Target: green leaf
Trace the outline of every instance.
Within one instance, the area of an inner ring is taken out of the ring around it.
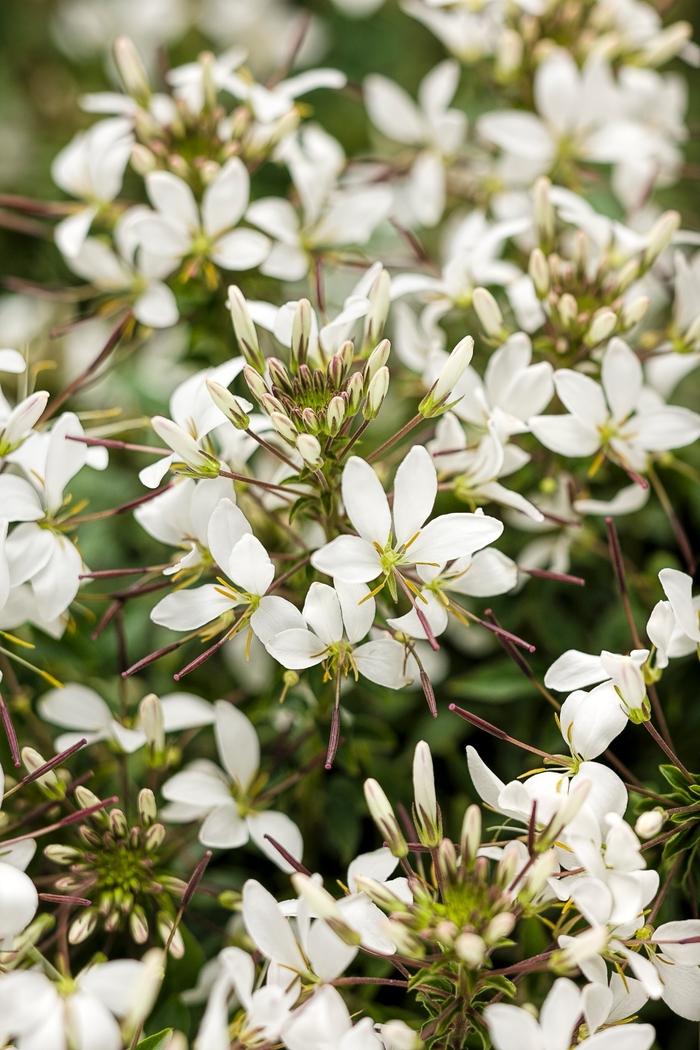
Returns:
[[[163,1050],[167,1043],[173,1034],[173,1029],[169,1028],[144,1038],[137,1045],[137,1050]]]

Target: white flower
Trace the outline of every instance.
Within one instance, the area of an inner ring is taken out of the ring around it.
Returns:
[[[274,897],[257,881],[248,879],[243,888],[242,915],[247,932],[257,948],[270,961],[275,982],[289,986],[298,975],[303,979],[314,974],[322,980],[333,980],[345,970],[357,953],[357,948],[344,943],[322,919],[312,919],[308,906],[303,898],[293,903],[294,918],[287,917]]]
[[[195,630],[237,608],[243,607],[243,616],[239,623],[239,629],[249,623],[254,629],[266,605],[273,599],[264,597],[274,578],[275,568],[263,546],[253,534],[250,524],[237,506],[230,499],[226,498],[219,501],[207,524],[207,547],[215,561],[228,578],[216,584],[205,584],[197,588],[174,591],[158,602],[151,612],[152,622],[176,631],[188,631]]]
[[[219,478],[196,481],[188,478],[178,480],[173,486],[135,509],[134,517],[146,532],[160,542],[176,548],[178,552],[175,561],[163,571],[165,575],[173,575],[183,570],[200,568],[207,564],[208,558],[207,534],[210,520],[222,499],[229,499],[235,502],[235,492],[231,479]]]
[[[555,1047],[563,1047],[573,1039],[584,1005],[580,989],[571,981],[565,978],[560,978],[554,982],[541,1008],[538,1021],[528,1011],[515,1005],[498,1003],[487,1006],[483,1013],[495,1050],[522,1050],[524,1045],[530,1050],[548,1050]],[[655,1038],[655,1032],[652,1026],[644,1024],[631,1024],[622,1026],[616,1026],[583,1039],[577,1046],[593,1050],[649,1050]]]
[[[157,171],[146,176],[146,189],[154,211],[142,210],[132,222],[130,230],[145,256],[154,255],[166,264],[166,273],[175,270],[184,259],[210,260],[225,270],[246,270],[258,266],[269,253],[269,240],[255,230],[236,229],[248,206],[249,192],[249,175],[241,160],[235,157],[228,160],[204,191],[200,207],[187,183],[171,172]]]
[[[357,535],[341,535],[316,551],[312,557],[312,564],[320,571],[347,582],[369,582],[381,575],[387,579],[406,567],[420,565],[441,565],[452,559],[470,556],[499,537],[504,528],[496,518],[463,512],[446,514],[427,522],[437,494],[437,475],[429,454],[424,447],[417,445],[409,451],[396,472],[392,511],[376,473],[367,462],[357,457],[351,457],[343,470],[342,493],[346,513]]]
[[[0,841],[0,949],[10,948],[14,939],[33,919],[39,904],[38,893],[31,878],[25,874],[25,869],[33,857],[35,850],[35,840],[29,839],[5,848]],[[4,790],[4,772],[0,765],[0,806],[2,805]]]
[[[379,74],[370,75],[364,82],[364,96],[370,120],[387,138],[418,149],[404,188],[410,219],[424,226],[433,226],[439,221],[444,211],[446,191],[445,161],[452,157],[462,144],[467,126],[466,116],[460,110],[448,108],[458,86],[460,71],[458,62],[448,59],[438,64],[421,82],[418,89],[418,106],[399,85]]]
[[[288,1050],[381,1050],[382,1042],[374,1032],[373,1022],[368,1018],[363,1019],[353,1026],[350,1014],[339,992],[329,984],[318,989],[307,1003],[297,1009],[284,1027],[283,1038]]]
[[[32,432],[34,426],[41,416],[46,406],[49,396],[48,391],[37,391],[20,401],[12,409],[0,390],[0,460],[17,450]]]
[[[336,69],[317,67],[281,80],[272,86],[251,82],[235,74],[227,78],[224,86],[236,97],[248,103],[256,117],[263,125],[279,121],[295,109],[295,100],[300,96],[320,88],[342,89],[347,81],[345,74]]]
[[[667,600],[658,602],[652,611],[647,624],[647,634],[656,648],[655,666],[660,669],[667,667],[670,658],[686,655],[695,651],[700,643],[700,597],[692,598],[692,580],[690,576],[678,570],[668,568],[659,571],[659,578]]]
[[[405,648],[391,637],[380,637],[358,645],[371,629],[375,615],[375,602],[365,584],[351,584],[336,580],[335,587],[315,582],[310,587],[301,614],[292,604],[281,599],[257,614],[254,628],[272,656],[285,667],[298,670],[324,663],[327,676],[360,674],[377,684],[396,689],[409,684],[413,677],[406,670]]]
[[[239,948],[229,947],[220,952],[214,963],[216,974],[195,1043],[196,1050],[227,1050],[230,1042],[228,1033],[230,1001],[232,994],[246,1013],[239,1035],[248,1045],[278,1041],[283,1027],[298,996],[299,986],[297,982],[276,984],[270,977],[269,969],[265,985],[256,987],[255,965],[250,955]]]
[[[223,770],[208,760],[196,761],[163,784],[163,795],[172,805],[162,812],[165,818],[176,822],[203,821],[198,838],[203,845],[223,849],[238,848],[252,839],[259,849],[284,871],[294,870],[265,837],[271,835],[296,859],[300,859],[303,847],[301,835],[295,824],[284,813],[256,808],[255,783],[259,770],[260,748],[256,731],[244,714],[225,701],[216,701],[214,722],[217,750]]]
[[[587,760],[594,759],[604,752],[610,744],[626,727],[628,718],[621,704],[620,699],[611,682],[604,682],[590,691],[578,690],[571,693],[563,703],[560,712],[560,726],[562,734],[573,756]]]
[[[38,712],[42,719],[69,730],[56,738],[55,745],[57,753],[67,749],[83,738],[90,744],[105,741],[111,742],[120,750],[128,754],[133,753],[145,745],[148,737],[139,723],[132,729],[113,716],[107,704],[97,692],[87,686],[76,683],[66,683],[63,687],[50,690],[41,697],[38,703]],[[210,704],[193,694],[178,692],[164,695],[159,699],[163,717],[163,728],[165,732],[176,732],[212,724],[214,720],[214,711]]]
[[[114,230],[115,252],[101,239],[87,237],[76,252],[66,259],[73,272],[82,277],[102,292],[124,296],[131,306],[134,316],[141,324],[156,328],[167,328],[176,324],[179,318],[178,306],[174,293],[162,280],[172,269],[169,259],[165,259],[152,252],[139,252],[135,233],[145,209],[137,207],[125,213],[116,224]]]
[[[124,172],[130,156],[133,142],[129,122],[119,118],[103,120],[84,132],[79,132],[57,156],[52,164],[52,176],[56,184],[67,193],[82,200],[84,204],[70,216],[59,223],[55,230],[56,243],[63,254],[69,259],[78,253],[96,216],[104,205],[112,201],[121,189]]]
[[[580,372],[568,369],[557,370],[554,375],[554,383],[558,396],[568,410],[569,415],[535,416],[529,420],[530,429],[537,439],[554,452],[573,457],[591,456],[600,451],[626,469],[644,472],[647,467],[649,453],[675,449],[691,443],[700,436],[700,416],[688,409],[663,404],[657,396],[644,389],[642,369],[636,354],[620,339],[612,339],[603,356],[601,370],[602,385]]]
[[[200,445],[219,426],[228,431],[233,429],[225,414],[213,403],[206,381],[214,381],[227,388],[244,368],[245,360],[241,357],[234,357],[222,365],[197,372],[178,385],[171,395],[169,403],[170,418],[161,424],[165,417],[154,417],[164,440],[177,443],[179,456],[201,455]],[[157,487],[178,456],[172,454],[158,460],[140,471],[139,478],[144,485],[150,488]],[[244,412],[253,407],[244,398],[238,398]]]
[[[89,966],[64,988],[59,989],[53,981],[37,970],[14,971],[0,975],[0,1013],[4,1033],[16,1040],[18,1050],[64,1050],[68,1044],[78,1050],[120,1050],[124,1045],[120,1023],[133,1022],[134,1005],[141,1003],[143,1016],[150,1011],[150,1005],[143,1002],[144,983],[148,976],[148,963],[144,961],[119,959]]]
[[[461,498],[473,504],[494,502],[521,512],[534,522],[543,522],[544,518],[540,510],[522,495],[501,484],[500,478],[511,475],[527,463],[529,455],[513,444],[507,443],[498,435],[496,423],[488,423],[488,430],[475,445],[469,447],[464,427],[454,412],[448,412],[438,420],[434,437],[426,446],[432,457],[440,477],[453,477],[455,489]]]
[[[613,686],[626,715],[633,718],[644,709],[646,702],[646,688],[642,669],[649,656],[648,649],[632,650],[629,656],[604,651],[598,656],[569,649],[552,664],[545,676],[545,685],[558,691],[577,690],[587,686],[601,683]],[[601,693],[599,703],[604,704]]]
[[[61,528],[60,516],[65,504],[65,487],[89,459],[86,446],[79,442],[68,440],[69,436],[83,436],[83,429],[75,415],[67,413],[59,418],[49,432],[33,433],[13,455],[27,475],[27,479],[6,472],[0,479],[0,503],[4,519],[19,523],[6,539],[5,548],[12,589],[29,582],[34,596],[41,607],[42,619],[50,621],[63,614],[77,594],[83,563],[79,552]]]

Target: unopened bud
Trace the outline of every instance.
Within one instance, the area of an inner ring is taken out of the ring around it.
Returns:
[[[68,942],[72,945],[77,945],[85,941],[94,931],[97,925],[98,915],[96,911],[92,908],[81,911],[77,917],[71,924],[68,931]]]
[[[159,823],[153,823],[148,829],[144,839],[144,843],[147,851],[154,851],[160,848],[164,841],[166,836],[165,826]]]
[[[499,338],[504,335],[503,318],[501,311],[495,298],[486,288],[477,287],[474,291],[472,300],[474,309],[486,335],[492,338]]]
[[[241,352],[248,364],[262,374],[265,368],[265,360],[260,349],[255,328],[249,313],[245,298],[237,286],[231,285],[228,289],[228,304],[231,315],[234,330]]]
[[[419,412],[426,418],[431,418],[447,410],[452,393],[464,374],[471,360],[473,353],[474,342],[471,336],[465,336],[454,348],[443,366],[437,379],[426,396],[422,400],[419,405]]]
[[[647,246],[644,256],[644,262],[647,267],[652,264],[670,243],[674,235],[680,227],[681,217],[677,211],[667,211],[659,218],[648,235]]]
[[[635,824],[635,831],[639,838],[646,840],[653,838],[658,835],[665,821],[666,817],[664,810],[659,807],[657,807],[641,814],[638,818]]]
[[[314,312],[308,299],[301,299],[297,303],[293,318],[290,353],[290,360],[293,372],[297,370],[299,366],[305,363],[307,359],[312,331]]]
[[[334,436],[338,433],[345,419],[346,407],[345,399],[339,395],[335,395],[331,400],[326,410],[326,425],[330,434]]]
[[[578,314],[578,304],[574,296],[569,293],[565,293],[558,299],[557,306],[557,310],[562,324],[564,328],[568,328],[576,321]]]
[[[482,966],[486,957],[486,946],[483,939],[476,934],[467,932],[460,935],[455,942],[455,951],[459,958],[471,969],[476,969]]]
[[[389,273],[382,268],[375,279],[369,292],[368,297],[370,304],[370,308],[365,318],[363,346],[367,348],[376,344],[381,337],[385,326],[389,310],[390,300],[391,279]]]
[[[296,444],[297,432],[288,416],[280,412],[275,411],[270,414],[271,421],[276,430],[284,439],[292,444]]]
[[[374,376],[369,385],[367,392],[367,397],[363,412],[365,419],[370,420],[376,417],[388,392],[390,375],[387,367],[383,365]]]
[[[364,381],[362,373],[356,371],[350,377],[346,385],[346,392],[348,396],[348,414],[353,415],[357,412],[364,396]]]
[[[136,173],[144,177],[155,171],[158,165],[156,158],[152,151],[142,143],[134,143],[132,147],[130,161],[131,166]]]
[[[463,864],[466,860],[470,861],[475,858],[481,844],[482,821],[480,808],[476,805],[470,805],[465,812],[463,820],[460,841],[460,846]]]
[[[528,271],[536,291],[539,298],[543,298],[547,295],[550,285],[550,275],[546,257],[540,248],[535,248],[531,253],[529,261]]]
[[[79,806],[85,809],[100,805],[101,801],[96,794],[82,785],[75,788],[75,796]]]
[[[576,937],[566,938],[561,940],[562,947],[560,951],[554,952],[550,958],[550,969],[558,973],[566,973],[578,968],[580,964],[598,955],[605,949],[608,939],[608,933],[605,926],[592,927]]]
[[[618,319],[615,312],[607,308],[603,308],[595,313],[588,330],[584,338],[585,343],[592,348],[608,338],[614,331],[618,323]]]
[[[650,301],[647,296],[639,296],[632,301],[623,305],[621,316],[622,324],[625,329],[631,328],[640,322],[645,315],[648,309]]]
[[[385,339],[379,342],[370,355],[364,367],[364,377],[365,381],[371,381],[380,369],[385,366],[388,359],[391,347],[389,340]]]
[[[415,747],[413,762],[413,778],[414,800],[413,814],[419,840],[424,846],[433,847],[438,845],[442,836],[442,823],[436,798],[432,758],[429,746],[425,741],[420,741]]]
[[[218,476],[218,463],[200,449],[196,440],[176,423],[166,417],[156,416],[151,419],[151,425],[156,433],[170,448],[181,461],[195,473],[205,476]]]
[[[533,196],[534,216],[540,242],[546,246],[550,245],[554,236],[554,226],[555,216],[550,197],[551,185],[550,180],[543,175],[535,183]]]
[[[344,943],[354,946],[359,945],[361,938],[359,933],[348,924],[342,914],[335,899],[314,879],[302,873],[297,872],[291,875],[291,880],[296,891],[309,905],[313,913],[325,922]]]
[[[142,106],[147,105],[151,92],[148,75],[139,53],[133,41],[125,36],[120,36],[114,41],[113,52],[116,67],[126,92]]]
[[[642,62],[649,66],[659,66],[664,64],[679,53],[691,38],[692,34],[692,25],[686,21],[679,21],[654,34],[644,47],[641,53]]]
[[[151,789],[145,788],[139,792],[138,801],[139,820],[145,825],[150,825],[156,820],[157,814],[157,808],[155,796]]]
[[[306,465],[313,469],[317,469],[323,464],[323,458],[321,452],[321,446],[317,438],[310,434],[299,434],[296,440],[296,447]]]
[[[515,915],[510,912],[501,912],[490,921],[485,932],[485,939],[488,944],[495,944],[500,941],[509,936],[515,927],[516,921]]]
[[[250,418],[244,409],[242,400],[234,395],[223,385],[209,378],[206,382],[208,391],[215,405],[233,424],[237,429],[246,430],[250,424]]]
[[[408,852],[407,844],[392,807],[381,787],[376,780],[370,778],[364,782],[364,794],[370,814],[386,842],[388,847],[393,855],[400,858],[406,856]]]
[[[558,867],[558,862],[556,854],[554,850],[548,850],[537,857],[527,874],[525,883],[527,892],[533,897],[537,896],[545,887],[549,878],[554,874]]]
[[[46,764],[46,759],[37,751],[33,747],[26,746],[21,749],[21,759],[27,771],[31,774],[42,767]],[[48,794],[52,797],[61,796],[63,789],[54,770],[49,771],[39,776],[35,782]]]
[[[425,1045],[418,1034],[411,1029],[404,1021],[396,1019],[379,1025],[379,1032],[386,1050],[423,1050]]]
[[[149,935],[149,928],[147,918],[143,908],[137,905],[131,912],[129,916],[129,927],[132,938],[139,945],[147,942]]]
[[[269,394],[267,387],[264,380],[258,371],[249,365],[245,365],[243,375],[247,385],[253,397],[260,403],[265,396]]]
[[[524,45],[521,35],[513,29],[502,29],[498,34],[498,41],[495,59],[496,65],[496,75],[500,82],[510,79],[520,68],[523,58]]]
[[[140,726],[146,737],[149,744],[154,751],[158,753],[163,751],[165,744],[164,718],[162,705],[159,699],[155,694],[151,693],[144,697],[139,706],[139,716]]]

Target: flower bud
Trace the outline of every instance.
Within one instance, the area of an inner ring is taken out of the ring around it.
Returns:
[[[458,867],[456,850],[453,842],[449,839],[445,838],[440,841],[435,858],[436,867],[439,875],[439,879],[442,884],[452,883],[456,880]]]
[[[550,276],[549,269],[546,258],[543,251],[539,248],[535,248],[532,252],[530,256],[528,269],[530,277],[533,282],[537,294],[539,298],[544,298],[549,290],[550,284]]]
[[[617,325],[618,320],[615,312],[607,308],[603,308],[595,313],[588,330],[584,338],[585,343],[592,348],[608,338],[614,331]]]
[[[164,944],[170,943],[169,954],[174,958],[179,959],[184,956],[185,948],[183,939],[179,929],[174,929],[174,924],[172,919],[162,911],[157,917],[157,925],[159,934]]]
[[[646,840],[653,838],[658,835],[665,822],[666,816],[664,810],[659,807],[657,807],[641,814],[638,818],[635,824],[635,831],[639,838]]]
[[[389,340],[385,339],[378,343],[370,355],[364,367],[364,380],[371,381],[380,369],[385,366],[388,359],[391,347]]]
[[[142,177],[146,176],[157,169],[158,164],[155,156],[151,150],[143,144],[138,142],[133,144],[131,152],[130,161],[131,166],[136,173]]]
[[[113,48],[114,61],[126,93],[143,106],[147,104],[151,93],[148,75],[134,42],[126,36],[120,36],[115,40]]]
[[[240,289],[234,285],[228,287],[228,304],[231,315],[234,330],[241,352],[248,364],[262,374],[265,368],[265,360],[260,349],[255,328],[249,313],[246,301]]]
[[[68,942],[72,945],[77,945],[89,938],[97,926],[98,914],[95,909],[87,908],[80,912],[71,924],[68,930]]]
[[[466,860],[472,861],[476,856],[481,844],[482,821],[480,808],[476,805],[470,805],[465,812],[462,825],[460,840],[461,855],[463,864]]]
[[[59,844],[50,844],[44,848],[43,852],[45,857],[55,863],[63,865],[72,864],[82,856],[79,851],[72,847]]]
[[[140,821],[145,825],[150,825],[157,819],[157,807],[154,793],[151,789],[145,788],[139,792],[138,799],[138,811]]]
[[[472,336],[465,336],[454,348],[443,366],[437,379],[426,396],[422,400],[419,405],[419,412],[426,418],[430,418],[447,410],[449,401],[454,389],[464,374],[472,358],[474,343]]]
[[[537,896],[545,887],[549,878],[554,874],[558,867],[558,861],[555,851],[551,849],[539,855],[526,875],[525,886],[526,890],[531,897]]]
[[[608,939],[608,933],[605,926],[592,927],[575,937],[561,939],[561,950],[554,952],[550,958],[550,969],[558,973],[566,973],[578,968],[580,964],[598,955],[605,949]]]
[[[293,371],[297,371],[298,367],[306,362],[311,338],[314,315],[309,299],[302,299],[297,302],[293,318],[290,352],[290,360]]]
[[[642,320],[648,309],[650,301],[647,296],[639,296],[632,301],[623,305],[621,316],[622,324],[625,329],[633,327]]]
[[[516,923],[516,918],[514,914],[510,912],[501,912],[490,921],[485,932],[485,939],[488,944],[495,944],[502,940],[510,935],[514,928]]]
[[[326,426],[331,435],[334,436],[338,433],[345,419],[346,407],[345,399],[339,395],[335,395],[331,400],[326,410]]]
[[[367,348],[376,344],[381,337],[385,326],[389,310],[390,302],[391,279],[389,274],[383,267],[379,272],[372,285],[368,295],[370,307],[365,318],[363,346]]]
[[[428,744],[421,740],[415,747],[413,762],[413,778],[414,800],[413,814],[419,840],[425,846],[434,847],[439,844],[442,834],[442,824],[436,798],[432,757]]]
[[[620,269],[617,274],[616,283],[616,287],[618,294],[623,293],[638,279],[640,267],[638,258],[630,258]]]
[[[315,411],[311,407],[307,406],[301,412],[303,424],[307,431],[313,434],[317,434],[321,429],[321,423]]]
[[[321,446],[317,438],[310,434],[299,434],[296,440],[296,447],[306,465],[313,469],[317,469],[323,464],[323,458],[321,454]]]
[[[149,928],[147,918],[143,908],[137,905],[131,912],[129,916],[129,927],[132,938],[138,944],[143,944],[147,942],[149,935]]]
[[[85,808],[85,809],[99,805],[101,801],[98,796],[89,789],[81,785],[75,788],[75,794],[76,800],[81,809]]]
[[[150,746],[156,752],[162,752],[165,745],[164,717],[162,705],[159,699],[155,694],[151,693],[144,697],[139,706],[139,716],[140,726],[145,735]]]
[[[36,783],[48,794],[53,797],[61,797],[63,789],[54,770],[50,770],[37,778]],[[21,759],[28,773],[31,774],[45,765],[46,761],[42,755],[32,747],[26,746],[21,749]]]
[[[541,243],[548,245],[553,241],[555,216],[550,197],[551,185],[550,180],[542,175],[535,183],[533,196],[534,216],[538,234]]]
[[[498,80],[502,82],[511,78],[521,67],[523,58],[524,44],[521,35],[513,29],[504,28],[499,31],[497,39],[497,48],[495,58],[495,69]]]
[[[344,943],[351,945],[358,945],[361,939],[359,933],[347,923],[334,898],[314,879],[302,873],[296,872],[290,877],[297,894],[308,903],[314,915],[323,920]]]
[[[129,829],[125,815],[122,810],[118,808],[114,808],[109,812],[108,817],[110,829],[116,838],[126,838]]]
[[[243,375],[247,385],[253,397],[261,404],[263,397],[269,394],[266,384],[260,373],[249,365],[246,365],[243,370]]]
[[[346,392],[348,396],[348,414],[353,415],[357,412],[364,396],[364,381],[362,373],[356,371],[350,377],[346,385]]]
[[[646,42],[640,56],[643,63],[648,66],[659,66],[664,64],[679,53],[692,37],[692,25],[686,21],[679,21],[670,25],[659,32],[654,33],[650,40]]]
[[[243,404],[248,404],[233,394],[221,384],[209,378],[206,383],[209,394],[216,407],[229,419],[237,429],[246,430],[250,424],[250,417],[243,408]]]
[[[681,217],[677,211],[667,211],[661,215],[648,235],[647,246],[644,256],[644,264],[649,268],[671,242],[673,236],[680,227]]]
[[[472,300],[474,309],[486,335],[492,338],[499,338],[505,335],[503,325],[503,316],[495,298],[486,288],[478,287],[474,291]]]
[[[569,293],[564,293],[559,299],[557,303],[557,310],[562,324],[565,328],[569,328],[576,320],[578,316],[578,304],[574,296]]]
[[[631,657],[603,651],[600,658],[604,669],[611,678],[616,691],[621,700],[623,709],[635,724],[650,720],[650,705],[647,695],[641,661],[635,660]],[[645,656],[647,651],[641,651]]]
[[[207,476],[218,476],[218,463],[200,449],[195,439],[176,423],[166,417],[156,416],[151,419],[151,425],[156,433],[170,448],[179,459],[196,474],[203,474]]]
[[[364,794],[370,814],[393,855],[400,858],[406,856],[408,852],[407,844],[391,805],[382,789],[376,780],[370,778],[364,782]]]
[[[370,382],[367,393],[367,398],[363,412],[365,419],[370,420],[377,416],[388,391],[390,375],[387,366],[382,366]]]
[[[455,942],[455,951],[459,958],[471,969],[476,969],[482,966],[486,957],[486,946],[483,939],[476,934],[467,932],[460,935]]]
[[[273,411],[270,415],[271,421],[276,430],[284,439],[292,444],[296,444],[297,432],[288,416],[278,411]]]

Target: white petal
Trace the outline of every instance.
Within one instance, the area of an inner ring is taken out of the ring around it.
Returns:
[[[529,424],[532,434],[547,448],[564,456],[579,457],[591,455],[597,451],[600,446],[600,437],[597,431],[570,415],[546,415],[530,417]]]
[[[640,414],[629,424],[636,429],[635,442],[648,451],[664,451],[683,447],[697,440],[700,435],[700,415],[688,409],[677,406],[666,406]]]
[[[246,844],[249,838],[248,826],[245,820],[239,814],[235,802],[231,800],[225,804],[212,809],[206,817],[199,831],[199,841],[208,848],[233,849]]]
[[[405,543],[419,531],[431,513],[437,493],[437,473],[429,452],[422,445],[415,445],[404,458],[397,471],[394,482],[394,493],[393,514],[395,539],[399,545]]]
[[[374,621],[376,608],[375,598],[369,597],[370,592],[365,583],[350,583],[339,580],[334,580],[334,584],[340,603],[345,630],[348,640],[354,645],[367,635]]]
[[[424,141],[428,130],[424,118],[413,101],[401,87],[382,75],[374,74],[367,77],[364,82],[364,98],[370,120],[385,136],[392,140],[408,144],[420,143]]]
[[[326,584],[315,582],[309,588],[303,609],[303,615],[310,628],[325,645],[329,645],[339,642],[343,637],[343,622],[340,603],[338,595],[334,588]]]
[[[230,791],[223,775],[213,763],[209,763],[204,767],[189,767],[176,774],[165,782],[162,789],[163,796],[167,801],[205,808],[213,808],[225,805],[231,802]]]
[[[260,596],[264,594],[274,579],[275,567],[261,542],[251,534],[246,534],[238,541],[231,552],[226,568],[227,574],[232,581],[245,592],[254,595]]]
[[[263,598],[251,618],[251,626],[258,639],[265,645],[272,641],[284,631],[291,629],[305,629],[306,625],[301,612],[286,599],[276,595],[270,595]]]
[[[231,553],[234,547],[245,534],[252,532],[250,524],[242,512],[232,500],[227,498],[220,501],[211,516],[207,531],[207,544],[212,555],[217,563],[223,571],[227,572]]]
[[[38,896],[32,880],[22,871],[12,865],[0,861],[0,941],[16,936],[32,921],[38,907]]]
[[[222,764],[233,781],[237,783],[243,791],[247,790],[257,774],[260,758],[259,741],[255,730],[251,722],[238,708],[227,702],[220,700],[215,703],[215,734],[219,756]]]
[[[391,517],[385,492],[373,468],[365,461],[358,457],[353,456],[348,461],[343,471],[342,482],[343,503],[347,514],[358,535],[370,543],[377,542],[383,549],[389,538],[391,527]]]
[[[557,394],[564,405],[568,410],[579,422],[588,427],[594,427],[602,425],[608,419],[609,414],[601,386],[588,376],[576,371],[562,368],[554,373],[554,382]]]
[[[295,870],[264,836],[269,835],[282,845],[296,860],[301,861],[303,853],[303,840],[297,825],[285,814],[274,811],[268,811],[248,816],[247,823],[251,838],[262,852],[283,871],[289,873]]]
[[[9,475],[0,477],[0,503],[3,519],[12,522],[26,522],[39,520],[45,515],[38,494],[32,485],[22,478]]]
[[[356,536],[341,535],[313,553],[311,563],[318,571],[350,583],[365,583],[375,579],[381,573],[381,562],[378,554],[370,542]]]
[[[602,665],[600,657],[575,650],[566,650],[550,667],[546,673],[544,682],[547,687],[560,691],[579,689],[600,682],[609,677]]]
[[[327,649],[325,644],[318,636],[308,629],[293,628],[283,631],[278,635],[267,642],[266,648],[272,657],[288,669],[300,670],[316,665],[324,659]]]
[[[473,747],[468,745],[466,751],[469,773],[476,792],[485,803],[497,810],[499,797],[506,785],[486,765]]]
[[[453,559],[473,554],[477,550],[484,547],[499,537],[503,531],[503,524],[495,518],[482,514],[457,512],[443,515],[429,522],[421,531],[416,541],[408,549],[406,558],[416,562],[443,563]]]
[[[219,616],[235,607],[235,601],[223,594],[214,584],[207,584],[197,588],[173,592],[158,602],[151,612],[151,620],[158,625],[177,631],[187,631],[194,630],[214,620]]]
[[[620,421],[624,419],[635,409],[641,393],[643,380],[642,368],[636,354],[620,339],[612,339],[603,356],[601,372],[603,388],[614,419]]]
[[[530,1013],[518,1007],[508,1004],[497,1003],[486,1007],[484,1015],[489,1034],[495,1050],[543,1050],[543,1043],[539,1026]]]
[[[410,683],[411,677],[406,668],[406,656],[404,648],[401,644],[390,638],[382,638],[372,640],[356,648],[353,655],[360,673],[374,683],[393,689],[401,688]]]
[[[244,229],[237,229],[220,237],[216,242],[211,252],[211,258],[218,265],[225,269],[238,271],[250,269],[259,266],[266,257],[270,249],[270,243],[267,237],[257,231]]]
[[[146,290],[135,300],[133,309],[135,318],[145,325],[155,328],[166,328],[176,324],[179,318],[179,314],[176,297],[170,288],[162,282],[154,281],[148,284]]]
[[[239,157],[232,157],[222,168],[214,179],[207,187],[204,193],[202,205],[202,214],[204,230],[210,238],[215,238],[221,233],[236,226],[248,204],[250,182],[247,169]]]
[[[103,699],[93,689],[77,683],[67,683],[64,687],[50,690],[41,697],[38,704],[38,712],[42,718],[64,728],[77,730],[98,731],[107,727],[112,722],[112,713]]]
[[[242,910],[244,924],[249,935],[258,948],[267,958],[294,971],[302,973],[306,972],[307,966],[295,939],[288,921],[284,916],[275,898],[259,883],[254,880],[248,880],[243,887]]]
[[[182,179],[167,171],[155,171],[146,176],[146,189],[152,205],[171,223],[175,224],[191,233],[199,228],[199,213],[194,197],[190,188]]]

